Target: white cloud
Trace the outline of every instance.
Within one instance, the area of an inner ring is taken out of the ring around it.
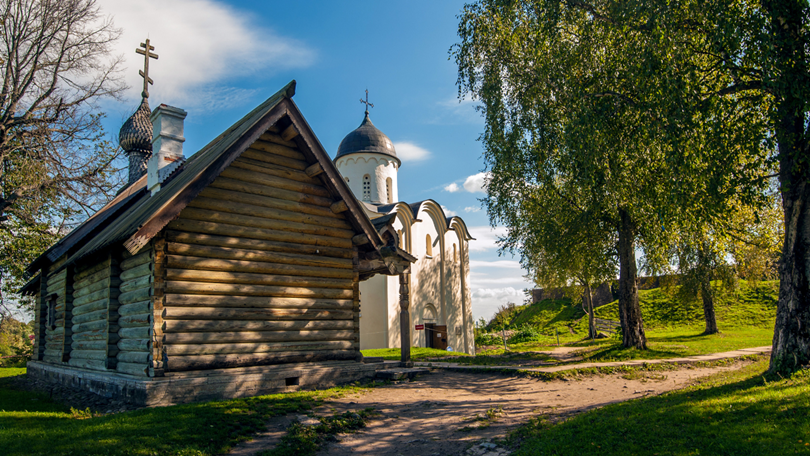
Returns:
[[[480,104],[470,98],[465,98],[461,100],[455,97],[446,100],[437,102],[440,109],[435,112],[439,114],[428,122],[435,124],[448,124],[471,123],[479,124],[483,122],[483,117],[474,109]]]
[[[499,268],[520,269],[521,267],[519,261],[501,260],[492,261],[476,260],[470,260],[470,267],[473,268],[485,267],[494,268]]]
[[[513,287],[506,287],[502,288],[478,288],[472,292],[472,298],[512,299],[517,298],[522,300],[524,294],[522,289],[517,289]]]
[[[465,190],[471,193],[478,193],[476,192],[484,193],[486,192],[485,185],[486,185],[486,181],[489,177],[489,173],[484,172],[480,172],[480,173],[467,177],[463,185]]]
[[[398,157],[404,162],[411,162],[422,161],[430,158],[431,154],[429,151],[414,144],[409,142],[399,142],[393,143]]]
[[[496,241],[499,236],[504,236],[508,233],[506,227],[501,227],[493,228],[489,226],[472,226],[467,228],[474,239],[476,240],[470,241],[469,248],[471,252],[477,252],[497,249],[498,247]]]
[[[453,193],[461,191],[461,187],[460,187],[454,182],[444,187],[444,190],[448,192]]]
[[[100,0],[101,13],[113,15],[115,25],[123,31],[114,51],[124,57],[124,79],[131,87],[125,96],[131,101],[140,97],[142,82],[137,71],[143,68],[143,57],[133,52],[148,36],[160,59],[150,61],[150,76],[155,82],[150,88],[151,104],[170,103],[188,109],[207,110],[233,106],[252,96],[252,92],[228,86],[229,79],[259,74],[264,75],[282,69],[307,67],[315,60],[315,52],[299,41],[278,34],[251,17],[249,13],[212,0],[146,0],[135,2],[126,2],[118,0]]]
[[[481,207],[474,207],[470,206],[472,207],[465,207],[464,210],[469,213],[471,212],[473,213],[481,211]]]
[[[444,211],[445,215],[449,217],[456,216],[457,214],[456,212],[451,210],[445,206],[443,205],[441,205],[442,210]]]

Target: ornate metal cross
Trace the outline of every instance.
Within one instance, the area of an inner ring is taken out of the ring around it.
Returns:
[[[365,104],[366,105],[366,109],[365,112],[368,113],[368,108],[371,107],[373,108],[375,104],[369,103],[368,98],[368,91],[366,88],[365,93],[366,97],[365,100],[361,99],[360,98],[360,102]]]
[[[144,55],[144,70],[139,70],[139,75],[144,78],[142,97],[149,98],[148,87],[149,84],[153,84],[153,80],[148,76],[149,68],[149,59],[151,58],[158,59],[158,55],[151,52],[155,47],[150,45],[150,40],[146,38],[145,43],[140,43],[140,48],[136,49],[136,53]]]

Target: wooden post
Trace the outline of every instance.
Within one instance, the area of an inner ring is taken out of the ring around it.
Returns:
[[[410,357],[410,348],[411,340],[410,325],[409,302],[409,273],[404,272],[399,275],[400,291],[400,319],[401,341],[401,360],[400,367],[413,367]]]
[[[155,238],[153,246],[148,247],[154,248],[153,267],[153,272],[154,276],[152,301],[153,321],[151,364],[149,370],[150,377],[164,377],[166,369],[163,344],[163,316],[165,285],[166,281],[167,245],[165,237],[161,234]]]

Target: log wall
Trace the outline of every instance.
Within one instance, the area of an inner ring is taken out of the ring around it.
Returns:
[[[115,369],[117,349],[118,316],[120,275],[119,261],[111,252],[103,256],[97,257],[77,265],[70,281],[72,285],[72,342],[65,358],[71,366],[100,370]]]
[[[359,346],[356,328],[358,295],[353,260],[355,253],[351,238],[356,234],[343,214],[336,214],[330,208],[334,201],[319,179],[308,176],[304,171],[310,165],[295,144],[271,133],[266,133],[193,200],[164,231],[160,277],[154,281],[163,283],[159,309],[155,309],[156,331],[161,331],[166,371],[177,371],[297,362],[355,359]]]
[[[151,358],[153,313],[152,308],[154,256],[151,244],[141,252],[133,256],[128,256],[121,263],[119,306],[118,311],[117,350],[117,360],[116,371],[132,375],[147,376]]]
[[[62,270],[46,276],[43,289],[42,303],[45,323],[43,361],[51,363],[61,363],[63,358],[64,348],[66,343],[70,343],[70,334],[66,335],[65,326],[66,318],[70,319],[71,315],[66,309],[68,300],[67,273],[66,268]],[[48,303],[55,298],[56,302],[55,311],[55,326],[48,325],[47,322]]]

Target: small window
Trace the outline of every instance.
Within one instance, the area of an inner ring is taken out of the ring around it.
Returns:
[[[344,178],[346,183],[349,183],[350,181],[351,180],[347,177]]]
[[[453,243],[453,261],[454,263],[457,262],[457,248],[455,243]]]
[[[388,204],[393,203],[392,190],[392,180],[390,177],[386,179],[386,190],[387,200]]]
[[[432,247],[431,238],[429,234],[427,235],[426,236],[426,255],[428,256],[432,256]]]
[[[57,296],[58,295],[54,294],[49,297],[47,303],[47,316],[46,325],[48,329],[52,330],[56,330],[56,304]]]
[[[399,248],[404,249],[403,242],[403,237],[402,230],[399,230],[397,231],[398,235],[398,244]]]
[[[371,199],[371,187],[370,176],[366,174],[363,178],[363,200],[366,201],[370,201]]]

